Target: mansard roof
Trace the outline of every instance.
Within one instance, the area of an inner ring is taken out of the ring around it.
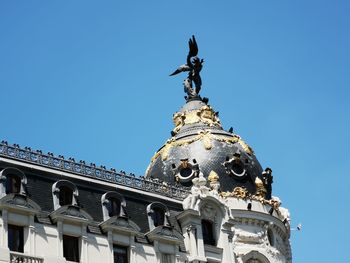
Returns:
[[[140,229],[141,233],[145,234],[150,231],[148,224],[147,207],[151,202],[162,202],[169,208],[170,214],[169,221],[179,232],[180,230],[176,217],[182,210],[181,200],[187,195],[188,189],[184,187],[176,187],[157,180],[140,177],[122,172],[117,172],[113,169],[109,170],[103,167],[97,167],[93,164],[87,165],[84,161],[76,162],[71,158],[67,160],[61,156],[57,157],[52,154],[44,154],[40,151],[34,151],[27,147],[22,148],[17,145],[9,145],[4,141],[0,143],[0,170],[10,167],[16,168],[22,171],[27,177],[26,191],[28,197],[39,205],[42,210],[36,216],[37,221],[44,224],[55,224],[49,216],[54,210],[52,191],[52,185],[56,182],[63,179],[68,180],[76,186],[79,192],[78,201],[78,206],[93,218],[88,227],[88,231],[98,234],[102,234],[101,230],[98,225],[103,221],[103,217],[101,201],[102,195],[110,191],[116,191],[124,197],[126,202],[126,214]],[[139,237],[137,239],[142,242],[147,242],[145,238]]]

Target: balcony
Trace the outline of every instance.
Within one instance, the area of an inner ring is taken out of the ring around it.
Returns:
[[[36,257],[28,255],[22,253],[16,252],[11,251],[10,254],[10,263],[43,263],[44,261],[44,259],[40,257]]]

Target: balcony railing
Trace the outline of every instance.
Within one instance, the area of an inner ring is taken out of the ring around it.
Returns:
[[[40,257],[36,257],[28,255],[22,253],[16,252],[11,251],[10,254],[10,263],[43,263],[44,261],[44,259]]]

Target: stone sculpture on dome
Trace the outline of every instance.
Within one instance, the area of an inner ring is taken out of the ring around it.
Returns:
[[[202,81],[199,73],[201,71],[204,60],[197,57],[198,52],[198,48],[195,37],[193,35],[189,42],[189,52],[187,58],[186,64],[180,66],[169,76],[172,76],[182,72],[188,72],[188,77],[184,81],[184,91],[187,93],[186,100],[190,100],[195,98],[199,98],[199,93],[201,89]],[[193,83],[195,84],[195,88],[193,88]]]

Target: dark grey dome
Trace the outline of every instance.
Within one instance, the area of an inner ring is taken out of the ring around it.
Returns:
[[[201,172],[207,178],[212,171],[218,175],[222,191],[232,191],[236,186],[244,187],[251,193],[256,192],[255,181],[256,177],[262,178],[262,169],[251,148],[237,135],[223,130],[217,113],[208,105],[199,99],[189,100],[173,117],[175,127],[172,133],[173,137],[168,140],[163,147],[161,147],[152,159],[150,164],[146,172],[146,177],[156,178],[162,181],[173,184],[178,183],[185,186],[191,186],[193,178]]]

